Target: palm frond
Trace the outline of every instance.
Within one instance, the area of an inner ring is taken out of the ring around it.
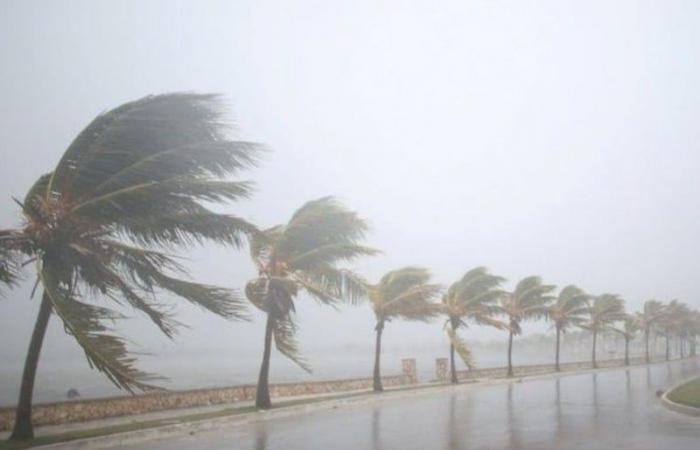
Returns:
[[[319,266],[324,267],[342,262],[348,262],[363,256],[374,256],[380,253],[378,250],[372,248],[354,244],[346,243],[332,243],[314,248],[304,253],[291,257],[288,261],[289,266],[295,270],[312,270]]]
[[[99,116],[80,133],[67,150],[55,170],[48,184],[48,190],[71,198],[83,200],[108,191],[174,176],[205,176],[210,174],[219,177],[256,164],[259,147],[250,143],[237,143],[226,138],[226,127],[223,121],[224,109],[219,95],[210,94],[175,93],[147,97],[120,106]]]
[[[235,216],[215,213],[210,211],[203,207],[197,207],[192,211],[183,211],[171,210],[155,216],[147,215],[132,217],[123,217],[117,220],[115,225],[119,231],[130,239],[142,245],[170,248],[200,245],[208,241],[240,248],[243,243],[243,237],[254,235],[256,231],[255,227],[246,221]]]
[[[590,330],[600,330],[610,328],[613,323],[625,319],[624,306],[624,301],[618,295],[605,293],[594,298],[594,300],[589,309],[589,319],[586,325]]]
[[[161,273],[156,278],[159,287],[173,293],[195,305],[227,319],[249,320],[249,316],[239,293],[235,290],[183,280],[168,276]]]
[[[434,302],[442,289],[441,285],[428,283],[431,275],[426,268],[414,266],[409,266],[387,272],[376,285],[369,287],[369,296],[376,315],[386,320],[396,317],[409,320],[427,321],[439,314],[442,310],[442,306]]]
[[[305,371],[311,373],[311,367],[304,358],[300,355],[295,335],[298,327],[290,315],[286,317],[274,320],[273,325],[273,332],[276,348],[284,355]]]
[[[482,315],[474,315],[470,317],[476,324],[481,325],[485,325],[493,327],[500,330],[504,330],[508,329],[508,324],[500,320],[493,318],[491,314],[486,314]]]
[[[22,265],[22,259],[27,252],[22,250],[27,244],[21,233],[16,230],[0,230],[0,294],[2,294],[2,289],[3,285],[9,287],[15,286],[21,277]]]
[[[110,329],[104,325],[103,321],[113,321],[122,317],[114,311],[80,302],[74,299],[69,290],[59,284],[53,266],[45,264],[40,271],[40,277],[46,294],[51,302],[53,309],[63,322],[67,332],[73,336],[84,351],[91,366],[102,372],[118,387],[132,392],[136,389],[147,391],[159,388],[149,382],[162,378],[141,371],[134,367],[135,359],[129,355],[124,340],[112,334]]]
[[[296,256],[304,254],[317,248],[331,244],[357,244],[364,238],[368,228],[367,223],[355,213],[347,209],[333,197],[325,197],[320,199],[308,202],[296,211],[277,241],[275,247],[275,257],[287,261]]]
[[[430,271],[426,268],[414,266],[409,266],[387,272],[380,280],[377,287],[382,293],[386,302],[390,301],[401,295],[413,287],[422,285],[427,283],[431,276]]]
[[[472,370],[476,368],[476,366],[473,355],[470,348],[468,346],[465,341],[461,339],[457,332],[448,326],[446,328],[446,332],[451,343],[455,350],[469,370]]]
[[[326,266],[319,266],[310,271],[299,271],[294,273],[293,278],[298,281],[305,290],[314,298],[322,303],[336,303],[346,301],[354,305],[358,304],[367,294],[367,283],[361,276],[348,269],[339,269],[327,264]]]

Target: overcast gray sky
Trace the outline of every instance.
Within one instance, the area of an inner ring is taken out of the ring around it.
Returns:
[[[385,251],[384,256],[356,263],[356,268],[373,280],[387,270],[411,263],[431,267],[438,282],[449,283],[474,266],[483,264],[512,281],[534,273],[557,285],[575,283],[592,293],[619,292],[633,309],[649,298],[679,298],[699,308],[697,274],[700,251],[698,196],[700,79],[700,3],[692,1],[347,1],[4,1],[0,3],[0,138],[0,226],[18,225],[20,215],[10,196],[21,197],[39,175],[52,169],[71,139],[99,112],[147,94],[184,90],[225,93],[242,137],[266,143],[274,150],[260,168],[245,175],[257,182],[259,192],[249,201],[229,208],[265,227],[283,221],[305,201],[332,193],[369,219],[374,229],[369,242]],[[302,348],[357,343],[372,347],[372,316],[367,306],[334,312],[301,299]],[[233,360],[237,351],[259,351],[263,322],[233,325],[182,306],[182,318],[194,328],[181,333],[182,346],[228,345]],[[36,309],[25,286],[0,301],[0,340],[9,365],[20,364]],[[255,272],[245,253],[208,247],[191,253],[194,272],[202,279],[240,288]],[[386,335],[388,345],[407,345],[441,339],[440,326],[392,324]],[[47,351],[60,353],[72,345],[54,319]],[[155,329],[129,325],[147,349],[159,341]],[[478,330],[470,337],[506,337],[502,332]]]

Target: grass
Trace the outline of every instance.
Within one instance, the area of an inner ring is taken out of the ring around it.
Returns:
[[[676,403],[693,407],[700,408],[700,376],[675,388],[667,395],[668,399]]]
[[[211,412],[193,414],[174,417],[137,422],[69,432],[45,436],[41,436],[25,441],[12,441],[6,440],[0,441],[0,450],[16,450],[25,449],[37,446],[68,442],[83,439],[109,435],[126,432],[137,431],[164,426],[229,417],[256,412],[259,409],[254,406],[243,406],[223,409]],[[307,404],[317,403],[326,401],[346,399],[368,395],[372,391],[363,391],[322,397],[283,401],[274,405],[271,409],[282,409]],[[440,384],[424,386],[410,386],[391,389],[392,392],[409,391],[444,386]]]

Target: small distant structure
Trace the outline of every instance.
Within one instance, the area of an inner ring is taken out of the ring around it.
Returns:
[[[79,392],[76,388],[71,388],[67,391],[66,395],[68,399],[73,399],[80,398],[81,396]]]

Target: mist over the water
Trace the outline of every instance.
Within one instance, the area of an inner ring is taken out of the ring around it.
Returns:
[[[632,311],[648,298],[677,299],[699,308],[697,271],[700,254],[700,212],[695,200],[700,196],[698,139],[700,4],[677,1],[434,2],[210,1],[7,1],[0,3],[0,140],[0,225],[15,226],[22,220],[11,195],[21,199],[35,180],[53,167],[75,135],[99,112],[145,95],[173,91],[222,92],[227,98],[241,137],[265,143],[271,149],[260,168],[243,174],[258,184],[252,200],[231,205],[230,211],[265,227],[284,222],[304,201],[334,194],[372,223],[371,245],[383,250],[383,256],[361,260],[353,267],[372,281],[388,270],[412,263],[430,268],[438,282],[449,285],[470,268],[483,264],[512,283],[532,273],[559,287],[573,282],[590,293],[618,292]],[[230,323],[181,303],[177,318],[190,326],[171,343],[139,316],[119,327],[138,351],[151,352],[141,366],[173,377],[173,386],[188,387],[254,382],[262,346],[263,322],[257,314],[251,323]],[[308,376],[280,357],[273,358],[272,381],[370,375],[374,320],[369,306],[322,308],[306,297],[298,302],[299,342],[316,371]],[[24,283],[0,300],[0,405],[15,399],[23,361],[39,298],[29,299],[33,272],[27,269]],[[53,318],[40,361],[37,400],[50,399],[72,386],[109,386],[99,373],[90,370],[77,345]],[[419,370],[430,371],[433,358],[447,355],[447,340],[438,321],[430,324],[391,322],[384,333],[386,373],[397,372],[401,357],[419,357]],[[256,273],[247,252],[209,246],[192,251],[188,264],[198,280],[239,288]],[[506,332],[476,326],[463,334],[469,342],[506,339]],[[477,365],[504,364],[505,352],[477,351]],[[547,362],[551,353],[517,353],[515,363]],[[550,325],[540,322],[526,326],[525,332],[547,332]]]

